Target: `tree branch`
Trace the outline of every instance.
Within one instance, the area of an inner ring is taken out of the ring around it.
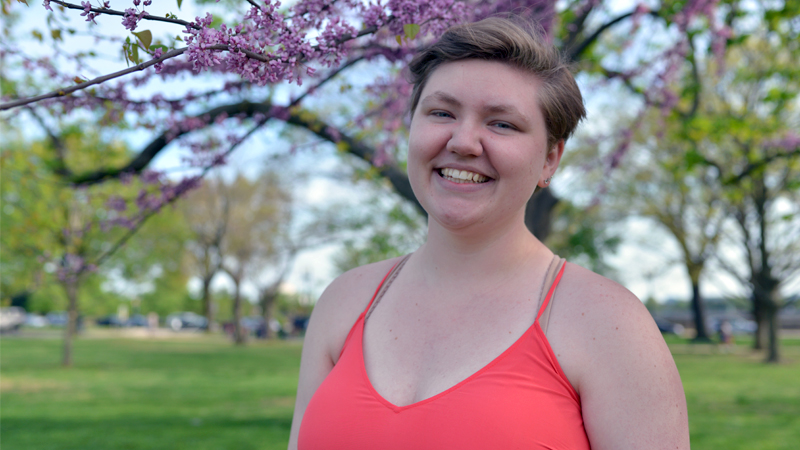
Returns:
[[[44,99],[62,97],[77,91],[85,89],[91,86],[103,83],[112,79],[117,78],[135,72],[140,71],[168,59],[176,57],[184,53],[189,47],[183,47],[183,48],[171,50],[160,57],[147,61],[117,72],[99,77],[73,86],[68,88],[61,89],[37,96],[12,101],[6,103],[0,104],[0,111],[37,102]]]
[[[132,160],[125,166],[118,168],[105,169],[73,176],[70,181],[78,185],[91,185],[112,178],[118,177],[124,173],[133,174],[139,173],[146,168],[149,164],[168,143],[177,138],[194,130],[181,130],[174,132],[168,129],[149,144]],[[268,103],[252,103],[244,100],[244,102],[217,107],[196,116],[194,118],[202,119],[208,123],[213,123],[215,119],[223,115],[232,116],[241,114],[250,117],[258,113],[269,115],[273,110],[273,106]]]
[[[58,137],[47,125],[44,121],[33,108],[27,107],[28,112],[31,114],[48,136],[48,137],[56,152],[56,157],[57,165],[51,170],[56,174],[67,177],[72,175],[71,171],[66,167],[65,156],[66,151],[63,140]]]
[[[98,257],[93,264],[99,267],[103,262],[109,258],[125,244],[130,238],[134,236],[149,219],[160,211],[160,208],[146,211],[136,224],[105,252]],[[231,153],[258,129],[266,123],[266,119],[260,121],[253,127],[241,138],[230,147],[224,154],[226,156]],[[197,178],[199,180],[203,179],[215,165],[209,163]],[[177,199],[181,198],[181,195],[174,195],[165,202],[161,207],[174,203]],[[226,203],[225,208],[225,215],[229,211]],[[227,227],[227,218],[224,226]],[[220,231],[224,234],[224,229]]]
[[[413,192],[406,173],[394,164],[385,164],[379,167],[374,165],[375,150],[366,144],[353,138],[309,113],[299,109],[294,109],[286,122],[288,123],[306,128],[318,136],[332,143],[376,167],[381,175],[388,179],[397,193],[413,203],[422,213],[426,214]]]
[[[693,94],[692,105],[689,111],[685,113],[675,108],[679,115],[680,115],[684,118],[689,118],[695,115],[699,106],[702,86],[696,60],[695,48],[692,36],[691,35],[686,38],[691,51],[689,55],[689,60],[691,68],[692,78],[693,83],[691,93]]]
[[[576,17],[575,20],[566,26],[566,28],[569,32],[566,40],[564,43],[564,48],[569,49],[573,47],[577,38],[584,30],[586,19],[593,10],[595,5],[590,5],[582,10],[582,14]]]
[[[567,57],[569,61],[577,61],[581,54],[592,44],[598,39],[603,32],[624,20],[634,15],[636,11],[631,11],[631,12],[621,15],[600,26],[597,30],[575,47],[567,50]],[[656,17],[660,17],[658,11],[650,11],[646,14]]]
[[[777,152],[762,159],[748,164],[739,174],[732,175],[723,180],[723,183],[727,185],[737,184],[752,173],[760,169],[776,160],[784,158],[789,158],[800,155],[800,147],[793,150],[785,152]]]
[[[33,97],[26,98],[0,104],[0,111],[5,110],[50,98],[62,97],[76,91],[84,89],[90,86],[98,84],[138,71],[180,55],[187,51],[188,47],[171,50],[160,57],[114,73],[102,76],[86,82],[78,84],[69,88],[61,89],[45,94]],[[216,44],[205,48],[207,49],[234,52],[241,52],[250,58],[263,62],[269,62],[273,59],[262,54],[245,49],[233,48],[225,44]],[[337,40],[339,44],[371,34],[378,30],[377,26],[373,26],[362,30],[354,36]],[[311,48],[317,50],[320,45],[316,45]]]
[[[69,176],[70,181],[78,185],[91,185],[110,178],[115,178],[124,173],[132,174],[139,173],[146,168],[153,159],[173,140],[194,130],[180,130],[176,132],[168,129],[155,139],[124,167],[107,169]],[[215,119],[222,116],[233,116],[243,114],[247,117],[251,117],[258,113],[267,115],[265,122],[278,110],[284,110],[298,105],[305,97],[331,80],[337,75],[363,58],[359,56],[349,60],[332,71],[318,83],[293,100],[287,107],[279,107],[275,108],[269,102],[253,103],[245,101],[240,103],[225,105],[210,110],[193,117],[202,120],[209,124],[214,123]]]
[[[183,20],[149,15],[150,14],[145,14],[142,19],[147,20],[164,22],[176,24],[196,29],[200,29],[200,27],[192,23]],[[109,8],[90,8],[90,12],[101,14],[116,16],[124,16],[127,14],[122,11],[113,10]],[[56,3],[66,8],[84,11],[84,7],[79,5],[68,3],[61,0],[51,0],[51,3]]]

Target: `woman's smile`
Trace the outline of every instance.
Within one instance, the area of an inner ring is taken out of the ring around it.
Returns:
[[[475,172],[464,170],[460,170],[452,168],[444,168],[438,170],[439,174],[446,180],[461,184],[466,183],[484,183],[490,180],[490,178]]]

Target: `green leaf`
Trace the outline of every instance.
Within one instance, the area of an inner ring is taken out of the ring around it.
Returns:
[[[214,17],[209,27],[212,28],[217,29],[222,23],[223,22],[222,17],[218,16],[216,17]]]
[[[400,35],[396,35],[396,40],[398,44],[398,45],[402,45],[402,37]]]
[[[687,169],[691,169],[695,166],[699,164],[703,164],[707,163],[706,159],[700,153],[695,150],[691,150],[685,153],[685,160],[687,167]]]
[[[152,42],[152,34],[150,30],[144,30],[142,31],[137,33],[133,33],[140,41],[142,44],[144,48],[149,48]]]
[[[43,40],[43,36],[41,32],[37,30],[33,30],[32,33],[32,34],[37,40],[41,42]]]
[[[406,24],[403,26],[405,37],[409,40],[413,40],[418,34],[420,30],[420,26],[417,24]]]
[[[132,46],[131,49],[131,58],[130,56],[131,61],[135,64],[139,64],[141,61],[139,57],[138,46]]]
[[[184,0],[177,0],[177,5],[180,11],[182,5],[182,1]]]
[[[150,51],[154,51],[158,48],[159,48],[165,53],[169,51],[169,49],[166,45],[158,44],[154,44],[156,45],[151,45],[149,48]]]

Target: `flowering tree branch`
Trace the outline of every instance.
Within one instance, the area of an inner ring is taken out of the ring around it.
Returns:
[[[98,15],[105,14],[105,15],[120,16],[125,17],[130,15],[129,12],[114,10],[107,7],[99,8],[89,7],[73,4],[60,0],[49,0],[49,3],[55,3],[69,9],[80,10]],[[200,27],[193,23],[184,20],[173,18],[154,16],[146,13],[141,16],[141,20],[146,20],[170,23],[192,28],[199,29]]]
[[[143,70],[151,66],[161,63],[166,60],[180,55],[187,51],[188,47],[174,49],[160,56],[149,61],[143,62],[120,71],[109,74],[66,88],[60,89],[44,94],[38,96],[25,98],[0,104],[0,111],[34,103],[43,100],[53,98],[63,97],[77,91],[85,89],[91,86],[101,84],[113,79],[117,78],[139,71]]]
[[[180,198],[186,192],[197,187],[205,176],[219,164],[213,163],[205,166],[199,175],[184,180],[178,184],[177,188],[173,190],[168,194],[166,199],[155,208],[149,208],[144,211],[135,222],[133,226],[129,227],[125,234],[113,244],[93,262],[83,267],[98,267],[126,244],[128,240],[134,236],[148,220],[159,212],[163,207],[173,203]],[[224,160],[225,157],[229,155],[267,122],[267,119],[261,119],[246,133],[239,139],[232,144],[221,156],[220,160]]]

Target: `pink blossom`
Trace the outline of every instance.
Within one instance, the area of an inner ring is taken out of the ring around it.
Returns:
[[[83,8],[84,12],[79,15],[84,16],[86,16],[86,22],[90,21],[96,24],[95,20],[94,22],[95,17],[99,14],[91,12],[91,4],[89,1],[83,2],[82,0],[81,5]],[[49,1],[46,7],[50,8],[49,7]]]
[[[153,59],[157,59],[161,57],[163,53],[163,49],[159,47],[154,50]],[[155,73],[159,73],[163,70],[163,66],[164,66],[163,62],[159,62],[154,65]]]
[[[124,11],[124,13],[122,21],[122,25],[128,30],[133,31],[137,28],[138,24],[147,13],[144,11],[138,12],[133,8],[129,8]]]

